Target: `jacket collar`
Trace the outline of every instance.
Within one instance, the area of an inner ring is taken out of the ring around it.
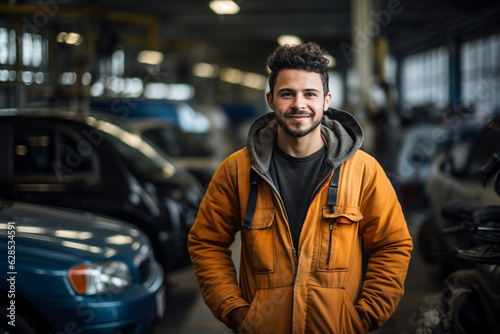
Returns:
[[[350,158],[361,146],[364,135],[361,127],[355,118],[350,114],[344,111],[330,108],[324,114],[321,126],[321,134],[327,146],[327,163],[335,169],[343,162]],[[247,148],[252,159],[254,168],[262,174],[266,173],[269,169],[273,148],[276,141],[278,128],[274,111],[263,115],[256,119],[250,127],[247,139]]]

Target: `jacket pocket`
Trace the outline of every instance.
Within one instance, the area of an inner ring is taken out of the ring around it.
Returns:
[[[259,273],[273,273],[275,270],[275,237],[274,214],[274,210],[270,209],[257,209],[255,212],[250,230],[242,230],[247,234],[246,238],[250,252],[254,272]]]
[[[291,333],[291,328],[292,322],[291,320],[292,314],[293,294],[291,286],[290,287],[280,288],[257,290],[249,309],[240,327],[239,334],[274,333]]]
[[[345,293],[344,289],[336,288],[310,287],[307,304],[306,328],[305,333],[325,333],[348,334],[358,334],[365,333],[361,320],[354,306]]]
[[[317,268],[319,271],[334,270],[348,270],[350,248],[354,239],[358,238],[357,229],[357,221],[352,220],[353,218],[357,218],[357,215],[341,216],[337,213],[331,214],[328,209],[323,211],[323,218],[321,222],[320,231],[318,264]]]

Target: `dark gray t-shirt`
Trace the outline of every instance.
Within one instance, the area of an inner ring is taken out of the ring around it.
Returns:
[[[285,210],[287,214],[289,227],[291,232],[293,243],[297,250],[301,231],[308,209],[312,199],[314,189],[319,179],[321,171],[323,170],[324,160],[326,156],[326,147],[324,146],[318,151],[306,157],[300,158],[294,157],[289,155],[284,152],[276,145],[273,152],[272,166],[271,171],[285,206]]]

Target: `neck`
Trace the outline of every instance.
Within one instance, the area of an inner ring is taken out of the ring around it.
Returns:
[[[308,156],[316,152],[321,149],[324,145],[320,130],[321,126],[318,126],[314,131],[303,137],[294,137],[290,135],[284,131],[279,127],[277,138],[277,144],[280,149],[284,152],[291,156],[300,158]]]

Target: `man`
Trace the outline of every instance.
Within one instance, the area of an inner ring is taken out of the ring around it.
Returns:
[[[323,50],[314,42],[301,45],[278,47],[268,59],[270,91],[266,95],[268,103],[273,111],[258,118],[249,129],[247,147],[233,154],[224,161],[214,176],[199,210],[199,214],[189,236],[189,249],[203,298],[216,317],[237,333],[364,333],[382,326],[394,311],[403,293],[412,244],[401,208],[391,185],[379,164],[371,157],[359,149],[363,138],[362,130],[356,120],[346,112],[329,109],[331,94],[328,90],[327,59]],[[229,248],[237,231],[241,231],[240,283],[238,283]],[[364,278],[362,272],[362,245],[371,253]]]

